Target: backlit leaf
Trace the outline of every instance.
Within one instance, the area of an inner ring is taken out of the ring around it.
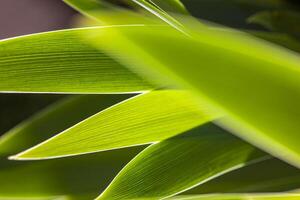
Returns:
[[[0,156],[8,156],[19,152],[31,147],[51,137],[57,133],[66,129],[100,111],[121,101],[133,96],[134,95],[126,95],[79,95],[67,97],[49,106],[45,109],[15,127],[0,137]]]
[[[298,133],[300,126],[298,122],[300,110],[299,104],[300,100],[300,58],[298,54],[236,31],[211,29],[192,23],[187,26],[190,28],[192,37],[188,37],[168,27],[156,26],[135,26],[104,29],[96,34],[90,35],[94,43],[99,44],[100,49],[104,49],[121,62],[141,73],[152,70],[152,74],[144,74],[144,76],[160,77],[164,82],[169,81],[198,92],[199,97],[205,99],[218,109],[227,113],[228,117],[217,122],[232,131],[239,136],[273,154],[295,165],[300,167],[300,147],[298,143],[300,138]]]
[[[40,92],[63,93],[124,93],[150,90],[152,86],[124,67],[103,53],[82,41],[81,35],[92,29],[76,29],[72,30],[66,30],[32,35],[5,40],[0,41],[0,92]]]
[[[114,149],[156,142],[181,133],[202,124],[217,118],[219,114],[215,113],[207,107],[198,103],[190,93],[185,91],[169,90],[161,90],[142,94],[122,102],[103,111],[98,113],[42,143],[11,158],[14,159],[42,159],[89,153]]]
[[[198,185],[232,170],[242,167],[250,162],[253,162],[269,158],[265,153],[259,151],[250,145],[245,143],[223,130],[211,124],[207,124],[182,135],[155,144],[148,147],[130,162],[116,177],[107,189],[101,195],[98,199],[102,200],[107,199],[111,200],[118,199],[160,199],[174,195]]]

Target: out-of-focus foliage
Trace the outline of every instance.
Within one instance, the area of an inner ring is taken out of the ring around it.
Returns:
[[[299,146],[300,90],[300,25],[299,2],[283,0],[107,0],[64,0],[86,17],[80,23],[89,27],[57,31],[13,38],[0,41],[0,81],[1,125],[0,130],[7,131],[0,139],[0,199],[55,199],[74,200],[103,199],[213,199],[295,200],[300,198],[296,190],[300,188],[300,150]],[[45,95],[31,95],[22,93],[52,93]],[[33,113],[37,113],[23,122],[19,122]],[[14,105],[21,101],[23,106]],[[7,92],[16,94],[7,96]]]

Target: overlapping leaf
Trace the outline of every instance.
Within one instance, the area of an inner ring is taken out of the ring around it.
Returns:
[[[216,113],[208,107],[199,104],[189,92],[173,90],[162,90],[139,95],[107,109],[97,114],[66,130],[52,138],[12,158],[17,159],[38,159],[58,157],[102,151],[119,148],[156,142],[181,133],[202,124],[215,119],[220,115]]]
[[[68,97],[48,107],[31,118],[28,119],[6,133],[0,137],[0,156],[6,156],[17,153],[33,146],[51,137],[57,133],[66,129],[100,111],[121,101],[133,96],[134,95],[126,95],[81,95]]]
[[[143,147],[127,149],[104,153],[100,155],[91,155],[81,156],[74,158],[60,159],[48,161],[24,162],[7,160],[6,156],[25,149],[46,139],[59,131],[66,129],[86,118],[115,103],[132,96],[133,95],[77,95],[69,97],[50,106],[33,117],[22,123],[2,137],[0,141],[0,197],[4,197],[8,199],[20,198],[35,199],[46,196],[68,195],[67,199],[91,199],[97,196],[101,190],[103,190],[122,167],[140,151]],[[5,121],[5,118],[0,119]]]
[[[230,31],[222,31],[207,29],[203,27],[199,30],[192,28],[190,37],[164,26],[144,26],[103,27],[96,31],[98,50],[82,41],[81,36],[96,29],[85,29],[56,32],[18,38],[0,42],[1,49],[0,68],[0,91],[33,92],[91,93],[124,93],[151,90],[153,86],[120,64],[124,64],[142,74],[151,71],[169,83],[193,89],[204,99],[219,109],[218,115],[206,106],[200,105],[187,91],[156,91],[140,95],[118,104],[87,119],[45,142],[14,157],[16,159],[42,159],[89,153],[160,141],[217,118],[224,110],[230,117],[218,122],[246,139],[272,153],[300,167],[300,150],[297,144],[299,127],[296,122],[300,112],[298,104],[300,98],[299,89],[299,60],[296,54],[256,40],[248,36]],[[207,130],[205,126],[200,128],[200,133],[184,134],[150,146],[127,165],[100,198],[105,199],[156,199],[174,195],[221,174],[265,157],[264,153],[230,135],[223,135],[224,131],[214,126]],[[118,150],[126,153],[114,160],[113,152],[106,152],[100,157],[94,155],[24,164],[18,164],[14,161],[1,160],[0,178],[6,183],[0,190],[0,195],[14,196],[12,191],[14,183],[23,189],[15,196],[61,195],[85,194],[89,198],[95,194],[95,187],[97,180],[103,179],[102,188],[115,172],[139,150]],[[0,143],[5,150],[4,154],[37,142],[53,133],[58,132],[93,113],[100,105],[89,97],[82,97],[69,102],[71,107],[58,105],[56,111],[50,110],[37,116],[10,132]],[[184,9],[178,0],[161,1],[157,0],[148,1],[132,0],[178,30],[181,24],[163,10]],[[177,197],[181,199],[292,199],[300,198],[297,194],[272,195],[229,195]],[[97,9],[96,1],[68,0],[79,3],[79,8],[90,16],[89,9]],[[77,106],[81,108],[80,102],[93,104],[84,108],[84,112],[73,116],[71,109]],[[40,131],[48,133],[28,142],[24,136],[33,135]],[[21,146],[10,143],[17,136],[25,145]],[[66,123],[56,124],[64,117],[70,117]],[[123,98],[118,96],[107,105]],[[285,137],[285,133],[291,134],[291,138]],[[126,21],[125,16],[117,22]],[[43,126],[47,123],[50,128]]]
[[[154,199],[162,199],[166,197],[172,196],[213,178],[227,172],[241,167],[248,163],[264,159],[269,158],[266,154],[259,151],[250,145],[245,143],[219,128],[211,124],[207,124],[190,132],[161,142],[153,145],[147,148],[131,161],[118,175],[111,184],[98,199]]]
[[[96,49],[82,41],[81,35],[85,32],[87,32],[91,29],[79,29],[75,30],[68,30],[38,34],[0,41],[0,92],[40,92],[63,93],[118,93],[144,91],[153,88],[150,84],[143,80],[120,64]]]
[[[102,44],[101,48],[111,53],[114,57],[128,66],[138,70],[142,68],[152,69],[152,74],[159,76],[164,75],[162,79],[172,80],[183,86],[194,89],[202,98],[206,98],[211,104],[224,111],[230,116],[226,121],[222,121],[222,125],[226,126],[245,139],[277,156],[298,166],[300,165],[300,151],[298,143],[299,137],[298,131],[300,127],[298,121],[300,111],[299,106],[300,94],[299,81],[300,73],[299,69],[300,57],[296,54],[265,42],[253,38],[245,34],[233,31],[220,31],[202,27],[197,29],[197,23],[188,25],[194,34],[192,38],[179,33],[167,27],[146,26],[142,27],[128,27],[105,29],[96,33],[93,41]],[[180,59],[173,59],[179,55]]]
[[[106,1],[102,0],[97,1],[93,0],[65,0],[65,2],[72,6],[80,12],[86,15],[86,16],[94,18],[104,24],[112,25],[113,24],[130,24],[143,23],[146,18],[148,22],[152,20],[144,17],[141,21],[139,15],[133,12],[128,11],[122,7],[116,6]],[[178,30],[182,31],[183,25],[178,21],[168,13],[168,11],[185,14],[188,12],[184,8],[183,4],[178,0],[157,0],[153,1],[143,0],[128,0],[123,2],[126,6],[131,7],[134,9],[141,9],[146,15],[150,14],[165,22]],[[153,19],[153,24],[156,21]],[[112,13],[108,11],[113,11],[113,15]],[[119,19],[122,18],[122,20]]]

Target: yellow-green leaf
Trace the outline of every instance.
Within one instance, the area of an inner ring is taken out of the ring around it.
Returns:
[[[100,112],[40,144],[13,157],[13,159],[40,159],[60,157],[108,150],[156,142],[181,133],[202,124],[212,120],[220,115],[215,113],[207,107],[198,103],[190,93],[186,91],[170,90],[162,90],[160,91],[155,91],[139,95]]]
[[[196,186],[225,173],[244,166],[250,162],[255,162],[269,158],[269,156],[237,138],[231,135],[225,131],[211,124],[206,124],[192,131],[158,143],[150,146],[143,151],[128,164],[116,177],[105,191],[99,196],[98,200],[137,199],[161,199],[172,196],[179,193]]]
[[[148,83],[102,52],[87,44],[82,39],[82,34],[87,32],[94,28],[81,29],[67,30],[37,34],[0,41],[0,92],[24,92],[75,93],[123,93],[145,91],[154,88]]]
[[[299,55],[291,51],[255,38],[243,33],[231,30],[206,28],[195,23],[191,23],[186,27],[189,27],[191,36],[189,37],[176,31],[169,27],[157,26],[139,26],[112,28],[104,29],[96,34],[91,35],[92,41],[102,49],[104,49],[121,62],[140,73],[152,71],[152,73],[144,73],[144,76],[160,77],[164,82],[168,81],[196,91],[200,98],[205,99],[218,109],[227,113],[227,118],[219,123],[241,137],[267,151],[295,165],[300,167],[300,150],[298,142],[300,138],[298,132],[300,128],[298,121],[300,114],[300,59]]]
[[[14,154],[27,149],[51,137],[57,133],[66,129],[93,115],[100,111],[121,101],[133,96],[133,95],[124,94],[122,95],[78,95],[67,97],[51,105],[19,124],[17,126],[10,130],[0,137],[0,156],[6,156]]]

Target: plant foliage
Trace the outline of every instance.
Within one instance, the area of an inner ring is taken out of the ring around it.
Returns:
[[[0,93],[53,93],[68,94],[5,133],[0,139],[0,197],[7,199],[56,199],[96,199],[161,199],[186,200],[190,199],[209,200],[221,199],[288,200],[299,200],[300,178],[300,123],[300,55],[299,5],[293,1],[281,0],[256,1],[246,0],[202,0],[65,0],[66,3],[81,13],[80,27],[7,39],[0,41]],[[216,8],[215,18],[231,9],[245,9],[247,16],[240,17],[240,26],[232,27],[220,18],[215,21],[204,15],[206,6]],[[11,116],[18,115],[16,110]]]

